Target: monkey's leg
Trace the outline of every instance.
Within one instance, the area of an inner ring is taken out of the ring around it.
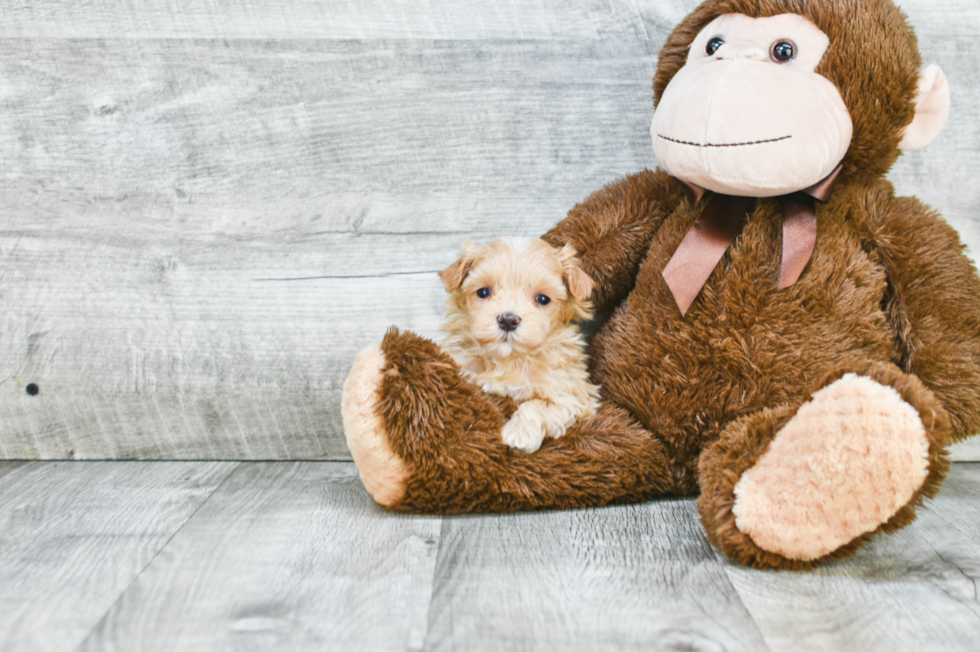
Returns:
[[[915,520],[915,507],[936,494],[949,468],[946,453],[950,430],[948,415],[934,395],[918,379],[889,364],[856,362],[839,365],[820,385],[821,389],[800,404],[763,411],[733,422],[701,457],[699,470],[702,492],[697,504],[708,535],[730,558],[758,568],[802,569],[849,556],[875,534],[893,532]]]
[[[670,492],[671,476],[662,443],[615,405],[602,404],[596,416],[575,424],[559,440],[548,440],[531,456],[508,449],[500,433],[507,419],[491,396],[459,376],[458,366],[431,341],[392,329],[381,344],[362,350],[345,384],[343,411],[348,444],[366,488],[380,505],[397,510],[442,513],[583,507],[638,500]]]

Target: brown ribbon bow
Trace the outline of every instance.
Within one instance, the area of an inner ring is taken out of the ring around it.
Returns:
[[[686,313],[700,292],[732,241],[740,232],[747,217],[757,202],[756,198],[716,194],[711,197],[663,270],[663,276],[682,314]],[[779,280],[779,289],[790,287],[796,283],[812,254],[816,242],[817,217],[813,200],[825,203],[829,200],[836,180],[841,170],[840,165],[831,174],[815,185],[798,192],[778,197],[783,212],[782,258]],[[695,205],[705,196],[706,189],[678,179],[684,187],[690,202]]]

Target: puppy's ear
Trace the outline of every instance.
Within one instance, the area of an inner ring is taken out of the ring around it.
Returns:
[[[464,242],[461,257],[446,269],[439,274],[445,288],[448,293],[452,293],[459,289],[475,260],[478,247],[470,242]]]
[[[559,259],[561,263],[564,277],[569,290],[574,298],[581,302],[589,298],[595,286],[593,279],[581,269],[580,262],[577,258],[575,248],[566,243],[559,252]]]

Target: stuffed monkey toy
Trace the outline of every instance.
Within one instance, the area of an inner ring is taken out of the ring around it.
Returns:
[[[591,377],[602,388],[599,412],[531,455],[509,450],[500,437],[511,407],[461,378],[458,367],[432,341],[395,329],[359,354],[345,385],[343,412],[348,445],[368,491],[380,505],[395,510],[436,513],[483,512],[582,507],[643,500],[667,494],[699,495],[697,506],[708,537],[734,561],[760,568],[802,569],[850,555],[875,534],[892,532],[910,523],[924,498],[935,496],[948,470],[947,446],[980,430],[980,281],[952,227],[914,198],[897,198],[885,175],[901,151],[926,145],[938,136],[949,113],[949,88],[938,66],[923,67],[913,31],[891,0],[707,0],[674,29],[661,53],[654,81],[653,146],[660,168],[624,178],[593,193],[543,238],[555,246],[571,243],[595,284],[594,308],[611,314],[589,343]]]

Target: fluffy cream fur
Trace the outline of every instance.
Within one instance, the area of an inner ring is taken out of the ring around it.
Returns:
[[[888,521],[920,489],[928,474],[928,441],[918,412],[892,388],[855,374],[848,374],[819,392],[786,424],[756,465],[744,473],[734,490],[736,500],[733,509],[737,527],[765,549],[798,560],[815,560]]]
[[[545,437],[559,438],[578,418],[594,415],[598,406],[598,387],[589,383],[583,339],[572,321],[591,317],[588,301],[594,282],[581,270],[573,248],[556,249],[538,238],[503,238],[483,247],[465,244],[461,258],[441,274],[446,290],[451,293],[442,347],[458,363],[466,377],[489,393],[511,397],[520,405],[502,431],[505,444],[528,453],[539,449]],[[518,322],[513,330],[506,330],[500,323],[507,318]]]

